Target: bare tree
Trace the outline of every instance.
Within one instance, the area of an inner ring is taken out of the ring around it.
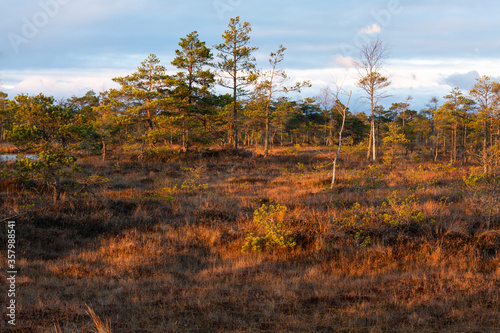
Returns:
[[[335,109],[341,114],[342,118],[342,123],[339,132],[339,140],[338,147],[336,155],[334,159],[333,165],[332,180],[331,187],[332,189],[335,184],[336,178],[336,170],[338,157],[340,156],[342,145],[343,132],[345,124],[346,116],[348,108],[352,94],[352,91],[350,91],[348,97],[348,99],[347,104],[344,105],[339,101],[338,96],[339,93],[337,91],[337,96],[335,105]]]
[[[338,146],[335,157],[333,159],[332,181],[330,188],[333,189],[336,181],[336,176],[337,162],[341,152],[343,135],[348,108],[352,95],[352,90],[347,94],[348,98],[346,104],[343,104],[340,100],[340,96],[342,92],[342,86],[337,85],[336,93],[332,91],[329,87],[325,87],[321,92],[323,101],[325,107],[333,106],[332,109],[332,113],[337,112],[341,115],[342,119],[339,130],[339,139]]]
[[[327,124],[325,121],[325,145],[329,146],[333,144],[333,135],[334,137],[333,131],[335,120],[333,113],[333,103],[334,101],[333,96],[333,92],[329,86],[326,86],[321,89],[319,94],[316,98],[316,100],[321,106],[328,120]]]
[[[366,94],[365,98],[369,100],[371,113],[371,127],[367,159],[369,159],[372,151],[372,159],[376,160],[375,124],[374,109],[380,99],[388,97],[384,90],[392,83],[388,78],[380,73],[389,55],[389,47],[378,37],[374,40],[365,44],[360,47],[360,53],[358,59],[354,61],[354,66],[358,73],[358,80],[357,84]]]

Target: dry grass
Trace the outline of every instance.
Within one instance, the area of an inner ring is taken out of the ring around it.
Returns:
[[[388,170],[380,165],[371,166],[348,151],[340,164],[339,185],[328,191],[330,166],[325,152],[306,150],[299,153],[278,151],[266,159],[257,155],[216,151],[137,162],[126,158],[104,162],[96,158],[81,158],[82,173],[110,179],[110,183],[92,185],[87,192],[72,196],[75,191],[69,187],[58,204],[37,184],[23,186],[5,182],[0,185],[1,218],[17,215],[19,258],[18,329],[33,332],[78,332],[82,331],[121,332],[496,332],[500,321],[500,222],[498,214],[487,231],[482,212],[470,206],[468,194],[460,187],[467,170],[425,163],[404,165]],[[294,233],[297,244],[295,248],[254,253],[241,253],[248,232],[261,232],[253,222],[253,211],[264,204],[274,203],[288,207],[284,226]],[[6,234],[2,230],[2,244],[6,244]],[[92,304],[95,314],[84,305]]]
[[[109,320],[106,320],[104,323],[101,319],[94,311],[91,307],[87,305],[87,313],[91,318],[93,322],[95,327],[93,331],[91,332],[96,333],[111,333],[111,326]]]
[[[4,142],[0,143],[0,154],[13,154],[18,152],[18,150],[14,145],[10,143],[9,143]]]

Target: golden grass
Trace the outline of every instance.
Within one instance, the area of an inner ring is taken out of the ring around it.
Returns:
[[[87,305],[87,313],[91,318],[93,322],[95,327],[92,331],[94,333],[111,333],[111,326],[109,320],[107,320],[103,322],[101,319],[94,311],[91,307]]]
[[[329,191],[328,152],[306,149],[299,153],[276,151],[266,159],[261,156],[217,151],[207,155],[192,153],[169,162],[120,160],[105,161],[87,157],[79,161],[83,172],[111,179],[108,184],[93,187],[92,192],[73,197],[70,188],[57,205],[42,187],[1,183],[0,188],[2,218],[18,214],[19,270],[19,324],[31,332],[77,331],[114,332],[462,332],[495,331],[500,321],[500,223],[498,214],[488,231],[481,212],[470,206],[467,192],[461,187],[462,177],[467,171],[429,163],[404,165],[388,170],[381,165],[371,166],[348,152],[340,163],[339,184]],[[293,232],[298,245],[292,249],[241,253],[248,232],[262,233],[253,221],[253,213],[260,205],[279,204],[288,207],[284,227]],[[3,230],[0,237],[5,245],[6,236]],[[83,305],[92,304],[92,310]]]

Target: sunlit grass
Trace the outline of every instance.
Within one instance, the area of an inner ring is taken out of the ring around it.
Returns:
[[[306,149],[302,152],[278,152],[266,159],[257,155],[236,156],[226,152],[203,158],[190,156],[167,163],[155,161],[129,161],[125,155],[118,160],[103,161],[97,158],[84,158],[79,161],[83,172],[109,178],[111,182],[91,187],[92,192],[73,195],[69,188],[56,205],[42,187],[1,183],[1,216],[18,216],[19,245],[24,251],[20,259],[19,302],[23,305],[18,322],[35,332],[94,330],[100,332],[226,332],[355,331],[378,332],[439,331],[446,332],[493,331],[500,320],[500,268],[500,224],[497,217],[488,230],[482,215],[470,206],[468,195],[460,185],[466,172],[444,165],[408,163],[389,170],[378,164],[371,166],[348,151],[340,164],[338,186],[329,191],[330,173],[326,151]],[[278,204],[288,207],[282,218],[297,244],[293,247],[264,249],[260,252],[241,251],[249,232],[256,231],[254,212],[258,207]],[[100,318],[98,322],[84,305],[89,303]]]

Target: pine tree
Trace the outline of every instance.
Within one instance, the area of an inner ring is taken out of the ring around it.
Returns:
[[[205,47],[205,42],[201,42],[196,30],[188,35],[179,42],[180,49],[176,49],[176,56],[172,63],[180,71],[171,79],[171,83],[176,86],[171,95],[181,103],[177,109],[181,111],[180,120],[182,129],[183,147],[186,151],[188,149],[189,135],[189,127],[194,127],[190,123],[195,122],[197,123],[204,122],[203,116],[207,108],[211,96],[210,89],[215,82],[213,73],[207,68],[211,63],[213,56],[209,48]]]
[[[9,109],[8,106],[9,103],[8,98],[8,94],[4,93],[5,92],[0,91],[0,141],[5,141],[5,134],[8,129],[10,129],[12,122],[12,114]]]
[[[476,79],[476,83],[470,93],[478,105],[478,113],[477,118],[482,124],[483,139],[482,146],[482,162],[485,173],[489,172],[487,160],[488,158],[488,147],[493,145],[491,131],[494,120],[494,111],[498,109],[500,102],[500,96],[497,82],[492,81],[490,77],[484,76]]]
[[[455,164],[458,158],[459,132],[462,134],[462,163],[466,158],[467,119],[467,113],[471,108],[473,101],[466,98],[458,87],[454,87],[448,95],[444,96],[446,101],[442,108],[451,126],[451,148],[450,163]]]
[[[113,91],[112,95],[116,96],[123,104],[129,113],[137,117],[141,120],[146,120],[150,128],[154,128],[154,118],[160,110],[162,106],[162,100],[165,96],[167,89],[165,82],[166,76],[166,70],[164,66],[160,65],[160,60],[155,54],[150,54],[148,58],[141,63],[141,65],[136,72],[124,77],[113,78],[113,80],[121,85],[121,90],[117,91]]]
[[[297,82],[295,85],[287,87],[283,85],[288,79],[287,73],[279,68],[280,63],[284,60],[284,53],[286,48],[281,45],[276,52],[271,52],[269,61],[271,69],[260,74],[260,79],[256,85],[256,93],[259,99],[264,102],[265,118],[265,149],[264,156],[267,157],[269,149],[271,111],[271,105],[273,97],[276,93],[286,93],[294,91],[300,91],[301,88],[310,86],[310,83],[306,81],[301,83]]]
[[[251,54],[259,48],[248,46],[250,39],[251,25],[247,22],[241,23],[239,17],[231,18],[227,29],[223,35],[223,43],[213,46],[219,51],[218,56],[221,60],[215,66],[218,72],[219,79],[218,81],[221,86],[232,89],[233,103],[232,127],[234,148],[238,150],[238,108],[239,110],[238,102],[240,97],[245,93],[244,88],[252,84],[257,77],[255,71],[255,59]]]

